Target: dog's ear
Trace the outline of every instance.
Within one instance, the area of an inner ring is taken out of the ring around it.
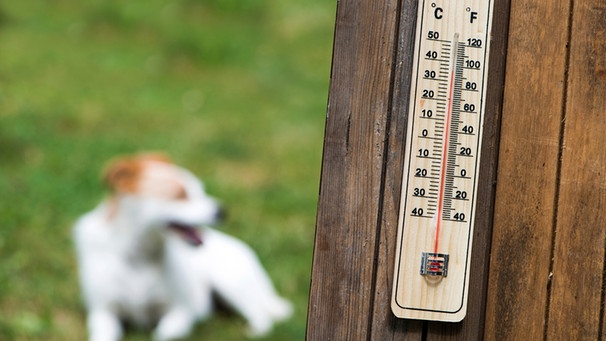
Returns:
[[[172,162],[167,155],[159,152],[146,152],[132,156],[128,156],[112,160],[103,172],[103,180],[113,193],[136,193],[138,190],[138,184],[142,173],[146,163],[153,162],[164,163],[168,164]]]
[[[144,152],[146,153],[137,154],[136,159],[142,161],[142,162],[151,161],[155,162],[168,163],[166,164],[172,163],[171,159],[165,154],[160,152]]]
[[[138,182],[142,169],[141,161],[136,158],[122,158],[111,161],[103,173],[103,179],[105,183],[109,187],[112,192],[119,193],[135,193],[137,190]]]

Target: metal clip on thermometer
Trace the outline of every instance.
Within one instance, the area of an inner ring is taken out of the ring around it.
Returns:
[[[493,0],[419,0],[406,143],[392,303],[392,310],[396,316],[403,318],[457,322],[462,320],[466,314],[472,241],[478,183],[477,182],[481,149],[493,4]]]

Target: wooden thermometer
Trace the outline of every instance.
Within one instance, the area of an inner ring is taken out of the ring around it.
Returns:
[[[419,0],[404,166],[392,302],[392,310],[396,316],[403,318],[457,322],[462,320],[466,314],[472,241],[478,183],[478,175],[482,137],[493,4],[493,0]]]

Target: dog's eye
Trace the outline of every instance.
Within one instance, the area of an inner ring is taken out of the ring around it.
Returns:
[[[184,187],[180,186],[176,192],[175,199],[180,200],[187,200],[188,198],[187,192],[186,191]]]

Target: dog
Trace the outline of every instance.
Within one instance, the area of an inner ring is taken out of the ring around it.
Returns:
[[[267,335],[276,322],[287,319],[294,312],[291,303],[277,294],[269,277],[251,248],[240,240],[210,227],[218,223],[222,214],[221,205],[205,192],[202,182],[187,170],[174,164],[165,156],[157,154],[139,154],[115,159],[105,170],[104,179],[110,190],[110,195],[95,208],[78,219],[74,227],[74,236],[77,253],[80,283],[87,314],[89,341],[114,341],[122,339],[124,322],[153,329],[153,339],[161,341],[178,339],[189,336],[195,323],[209,317],[213,309],[213,296],[217,296],[247,320],[249,337]]]

